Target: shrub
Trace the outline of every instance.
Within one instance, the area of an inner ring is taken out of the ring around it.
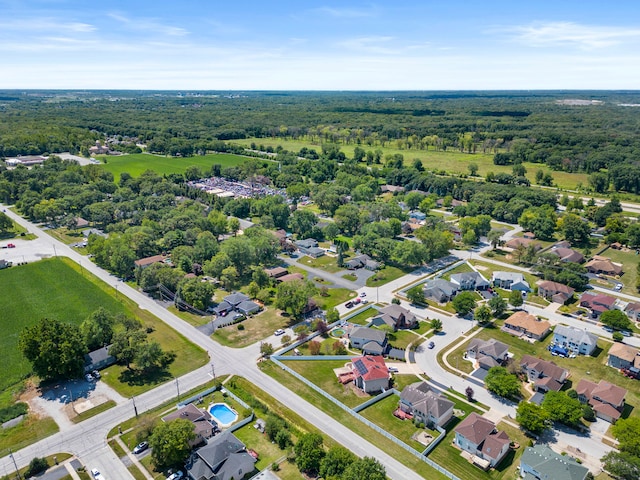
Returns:
[[[244,325],[242,324],[238,324],[237,327],[238,330],[241,331],[245,329]]]
[[[49,466],[45,458],[34,457],[31,461],[24,475],[27,478],[31,477],[45,471]]]
[[[3,423],[22,415],[26,414],[28,410],[28,405],[23,402],[19,402],[7,407],[0,409],[0,423]]]

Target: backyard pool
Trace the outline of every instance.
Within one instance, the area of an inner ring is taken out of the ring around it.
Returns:
[[[341,328],[338,328],[331,331],[331,334],[333,337],[340,338],[345,335],[345,330]]]
[[[211,415],[220,427],[224,428],[229,426],[237,420],[238,416],[236,412],[224,403],[216,403],[209,406],[208,410]]]

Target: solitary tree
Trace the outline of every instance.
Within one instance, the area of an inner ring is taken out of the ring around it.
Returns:
[[[475,309],[474,316],[477,321],[482,324],[488,323],[492,317],[492,313],[491,309],[488,305],[484,304]]]
[[[425,295],[422,287],[419,285],[408,290],[406,294],[411,303],[416,304],[425,304]]]
[[[473,401],[474,393],[474,389],[473,391],[472,387],[468,386],[465,390],[465,394],[469,402]]]
[[[459,294],[453,299],[452,304],[458,315],[462,316],[466,315],[473,310],[476,306],[476,301],[475,297],[473,293],[468,291],[464,291]]]
[[[539,434],[547,428],[549,427],[549,415],[547,411],[537,404],[523,401],[518,406],[516,412],[516,419],[523,429],[527,430],[533,433]]]
[[[513,307],[517,308],[523,305],[523,299],[522,294],[521,292],[517,290],[512,290],[509,296],[509,302]]]
[[[507,302],[501,295],[496,295],[489,300],[488,305],[491,309],[495,317],[500,317],[506,311],[507,307]]]
[[[615,309],[603,312],[600,317],[602,323],[616,329],[622,330],[630,328],[631,324],[630,320],[625,313],[620,310]]]
[[[153,433],[149,439],[149,444],[152,450],[151,454],[153,462],[157,467],[162,468],[182,465],[187,458],[191,450],[190,441],[195,438],[194,426],[193,423],[185,419],[177,419],[169,422],[159,422],[154,429]]]
[[[485,378],[485,383],[487,390],[500,396],[507,398],[512,398],[520,395],[520,382],[516,376],[516,375],[509,373],[506,368],[498,366],[490,368]]]
[[[442,329],[443,325],[442,321],[439,319],[435,318],[430,321],[430,327],[436,332]]]

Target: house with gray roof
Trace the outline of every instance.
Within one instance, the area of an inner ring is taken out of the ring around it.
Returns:
[[[376,326],[387,325],[394,329],[394,330],[415,328],[419,322],[416,316],[407,309],[399,305],[391,304],[379,310],[379,314],[372,319],[372,324]]]
[[[244,478],[248,474],[254,472],[256,459],[247,452],[244,444],[229,431],[225,431],[212,438],[206,446],[200,448],[193,453],[186,464],[187,476],[192,480],[228,480]]]
[[[300,240],[295,241],[295,245],[301,253],[312,257],[317,258],[325,254],[325,250],[318,247],[318,241],[312,238]]]
[[[545,445],[539,444],[532,447],[527,447],[521,457],[520,462],[520,474],[522,478],[533,480],[545,480],[549,479],[558,480],[585,480],[589,472],[588,468],[578,463],[570,457],[561,455],[555,452]]]
[[[445,303],[451,301],[458,292],[457,286],[450,282],[440,278],[427,281],[424,285],[424,294],[426,298],[432,299],[440,303]]]
[[[224,301],[231,305],[235,308],[243,302],[250,300],[249,297],[241,293],[237,292],[224,297]]]
[[[379,269],[380,265],[377,261],[373,260],[369,255],[363,254],[352,258],[348,260],[344,263],[349,270],[353,270],[363,268],[373,271]]]
[[[247,316],[256,313],[260,311],[261,307],[253,301],[247,300],[239,304],[236,308],[237,311]]]
[[[467,357],[478,361],[480,367],[488,370],[490,367],[501,365],[507,360],[509,352],[508,351],[508,345],[494,339],[484,340],[476,338],[473,338],[470,342],[467,348]]]
[[[167,415],[161,418],[163,422],[170,422],[179,419],[187,420],[193,423],[195,438],[189,442],[192,447],[206,442],[209,438],[213,437],[218,428],[217,424],[208,411],[199,409],[194,404],[190,403]]]
[[[462,291],[467,290],[485,290],[490,286],[488,281],[479,273],[474,271],[475,272],[468,272],[453,274],[450,277],[450,282],[454,284],[458,289]]]
[[[399,408],[404,412],[413,416],[414,420],[423,423],[429,428],[436,426],[442,427],[452,419],[454,403],[438,393],[434,392],[426,382],[422,381],[409,385],[402,390],[400,397]]]
[[[358,326],[349,331],[348,336],[351,346],[362,350],[363,354],[374,355],[382,355],[386,350],[388,345],[387,344],[386,332],[376,329]]]
[[[566,380],[569,374],[568,370],[558,366],[553,362],[548,361],[528,355],[523,355],[520,365],[523,371],[527,373],[528,380],[533,383],[534,390],[543,392],[554,391],[560,391]]]
[[[103,347],[96,350],[90,352],[86,354],[84,358],[85,360],[84,372],[86,373],[95,370],[100,370],[105,368],[116,363],[116,358],[108,353],[110,345]]]
[[[581,354],[590,355],[595,349],[597,345],[597,336],[584,330],[569,326],[563,325],[556,325],[553,336],[553,343],[560,346]]]
[[[528,283],[524,278],[523,274],[516,272],[497,271],[492,274],[491,284],[495,287],[511,290],[525,291],[529,292],[531,289]]]

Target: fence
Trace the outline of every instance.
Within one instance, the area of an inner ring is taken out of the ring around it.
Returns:
[[[366,425],[382,435],[441,473],[452,480],[461,480],[461,479],[428,458],[422,453],[416,450],[388,432],[345,405],[311,382],[304,377],[287,366],[277,357],[271,357],[272,361],[281,368],[314,390],[343,410]],[[441,434],[438,438],[433,441],[437,443],[445,436]]]

